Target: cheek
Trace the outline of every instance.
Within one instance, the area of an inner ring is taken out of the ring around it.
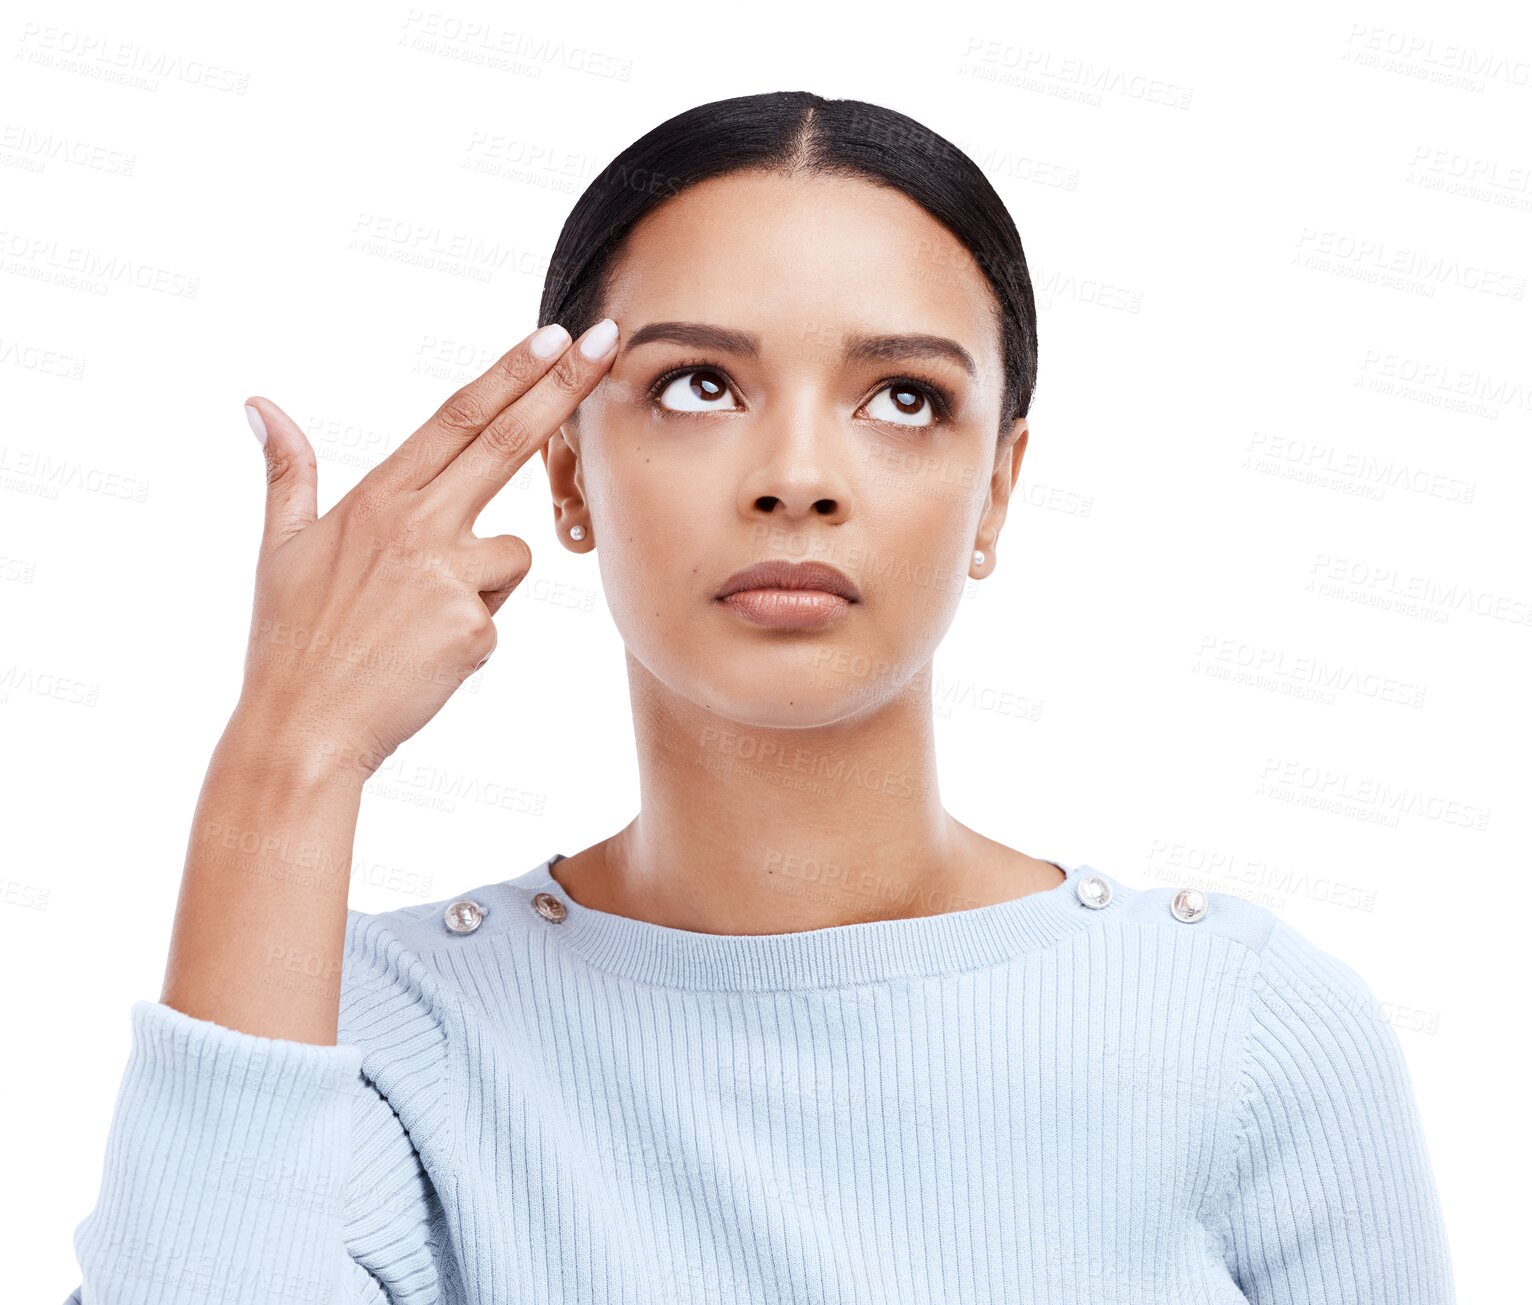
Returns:
[[[933,488],[929,493],[905,492],[895,497],[885,493],[877,503],[876,518],[865,522],[865,529],[858,533],[868,541],[872,554],[866,561],[874,577],[885,576],[888,584],[904,589],[914,579],[918,588],[967,565],[973,518],[966,496],[956,496]]]
[[[614,612],[650,618],[675,606],[690,573],[704,553],[702,503],[709,501],[656,446],[652,439],[624,437],[621,444],[605,434],[585,460],[583,482],[595,532],[597,556],[608,601]]]
[[[967,591],[971,530],[967,505],[940,495],[901,494],[896,503],[885,493],[875,520],[866,520],[859,554],[849,558],[869,601],[875,638],[890,657],[921,659],[939,642]]]

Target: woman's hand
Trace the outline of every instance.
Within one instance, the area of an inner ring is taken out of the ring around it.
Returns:
[[[562,327],[548,326],[517,345],[482,376],[450,396],[434,415],[324,514],[317,517],[317,466],[311,446],[298,426],[268,399],[251,399],[258,438],[264,425],[268,491],[243,689],[235,715],[288,750],[371,774],[405,740],[421,728],[497,646],[494,615],[530,569],[531,552],[518,535],[476,538],[472,526],[487,503],[545,443],[603,378],[616,352],[616,326],[605,318],[573,345]]]

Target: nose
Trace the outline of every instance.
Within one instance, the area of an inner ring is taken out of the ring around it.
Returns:
[[[849,452],[831,418],[805,404],[792,413],[784,413],[777,421],[765,416],[749,437],[748,446],[757,459],[743,477],[740,490],[742,515],[780,527],[814,519],[836,524],[846,519],[850,509],[850,488],[843,463]]]

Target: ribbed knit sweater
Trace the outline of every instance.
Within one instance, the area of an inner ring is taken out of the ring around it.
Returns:
[[[1077,1302],[1153,1305],[1442,1305],[1455,1299],[1441,1210],[1400,1043],[1362,979],[1267,908],[1213,891],[1200,919],[1173,912],[1174,886],[1132,887],[1087,865],[1069,866],[1057,887],[975,909],[770,935],[715,935],[675,929],[580,906],[550,874],[559,854],[519,877],[462,893],[482,910],[445,918],[450,899],[374,914],[348,911],[337,1046],[250,1036],[145,999],[131,1005],[132,1045],[111,1124],[98,1203],[74,1232],[82,1280],[73,1305],[280,1302],[504,1303]]]

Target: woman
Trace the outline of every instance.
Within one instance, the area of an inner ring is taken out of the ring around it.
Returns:
[[[1361,978],[1265,909],[1231,895],[1128,886],[1105,872],[1012,851],[943,811],[933,763],[930,663],[968,581],[989,576],[1024,451],[1036,368],[1036,311],[1020,240],[998,196],[962,151],[903,115],[869,104],[788,92],[709,103],[662,124],[627,149],[579,200],[554,251],[536,332],[464,388],[321,519],[308,441],[273,402],[251,401],[270,482],[245,683],[199,800],[162,1000],[132,1006],[133,1040],[96,1209],[77,1229],[82,1301],[830,1301],[1441,1302],[1451,1299],[1449,1258],[1427,1153],[1399,1045]],[[494,615],[531,564],[522,540],[472,536],[483,507],[534,453],[544,458],[560,541],[595,555],[627,656],[642,785],[641,812],[611,839],[436,903],[369,915],[346,910],[347,873],[362,783],[494,649]]]

